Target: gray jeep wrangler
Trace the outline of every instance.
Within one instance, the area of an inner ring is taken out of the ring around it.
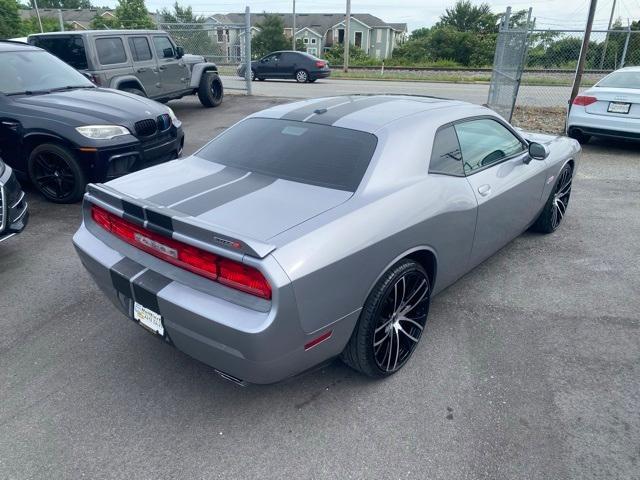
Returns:
[[[180,98],[186,95],[197,94],[204,107],[215,107],[221,103],[223,96],[223,86],[214,63],[206,62],[202,56],[184,54],[183,49],[175,44],[168,33],[158,30],[92,30],[87,31],[57,32],[29,35],[28,43],[43,48],[91,78],[97,85],[126,91],[151,98],[163,102]]]

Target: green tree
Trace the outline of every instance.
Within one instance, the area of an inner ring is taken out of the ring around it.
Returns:
[[[298,51],[302,52],[306,52],[306,46],[301,38],[297,38],[295,44],[295,50]]]
[[[114,12],[114,18],[108,18],[97,16],[91,21],[91,28],[114,28],[139,29],[154,28],[155,26],[149,15],[145,5],[144,0],[118,0],[118,4]]]
[[[170,32],[172,37],[176,43],[184,48],[187,53],[213,57],[216,53],[212,41],[207,31],[204,30],[204,24],[206,20],[205,16],[194,15],[191,6],[185,7],[175,2],[172,10],[165,8],[159,13],[163,23],[162,27],[165,31]]]
[[[290,40],[285,37],[284,32],[284,24],[280,17],[274,15],[266,14],[263,21],[256,26],[261,29],[252,39],[251,45],[252,53],[255,57],[261,57],[273,51],[281,50],[285,50],[290,47]]]
[[[69,9],[90,8],[92,7],[90,0],[38,0],[38,8],[54,8]],[[32,8],[34,7],[33,2],[34,1],[30,1]]]
[[[19,14],[19,7],[16,0],[0,0],[0,38],[13,38],[21,35],[22,30],[22,26]]]
[[[497,22],[498,16],[492,13],[490,5],[486,2],[476,6],[469,0],[458,0],[452,8],[447,8],[436,25],[438,27],[449,27],[461,32],[497,32]]]
[[[36,16],[32,16],[32,17],[22,20],[22,35],[25,36],[36,33],[40,33],[40,25]],[[60,31],[60,24],[58,18],[46,17],[41,17],[43,32],[49,32]],[[72,28],[71,24],[65,23],[65,30],[71,30]]]
[[[360,66],[375,65],[380,63],[380,62],[367,55],[362,49],[352,44],[349,49],[349,65]],[[336,44],[324,53],[324,57],[329,63],[331,65],[344,65],[344,46],[341,44]]]

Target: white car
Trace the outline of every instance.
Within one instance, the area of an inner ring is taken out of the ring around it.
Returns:
[[[587,143],[592,136],[611,137],[640,140],[640,67],[628,67],[617,70],[605,77],[593,87],[583,92],[575,98],[570,110],[567,123],[567,134],[581,143]]]

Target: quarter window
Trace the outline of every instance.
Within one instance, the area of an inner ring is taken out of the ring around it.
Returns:
[[[463,159],[465,173],[469,174],[524,151],[524,145],[515,135],[497,121],[490,119],[479,119],[458,123],[455,127]]]
[[[158,58],[175,58],[176,54],[172,44],[168,37],[163,36],[153,38],[156,52]]]
[[[127,59],[122,39],[113,37],[115,38],[102,38],[96,39],[95,43],[99,61],[103,65],[107,65],[123,63],[127,61]]]
[[[128,41],[129,45],[134,61],[143,61],[152,59],[152,55],[148,40],[144,37],[129,37]]]
[[[432,173],[459,176],[464,176],[464,172],[460,148],[455,130],[453,126],[449,126],[441,129],[436,133],[430,161],[429,172]]]

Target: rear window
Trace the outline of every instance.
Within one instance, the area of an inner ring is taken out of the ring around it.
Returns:
[[[356,190],[362,179],[377,146],[377,138],[371,133],[324,125],[277,119],[250,118],[229,129],[201,149],[196,155],[200,157],[217,163],[283,179],[352,192]]]
[[[611,74],[599,82],[596,86],[599,87],[617,88],[636,89],[640,89],[640,72],[636,71],[619,71]]]
[[[29,38],[29,43],[46,50],[76,69],[84,70],[88,69],[86,53],[83,39],[79,36],[62,36],[40,37],[36,36]]]
[[[102,38],[96,39],[95,43],[99,61],[101,65],[107,65],[123,63],[127,61],[124,45],[121,38],[112,37],[114,38]]]

